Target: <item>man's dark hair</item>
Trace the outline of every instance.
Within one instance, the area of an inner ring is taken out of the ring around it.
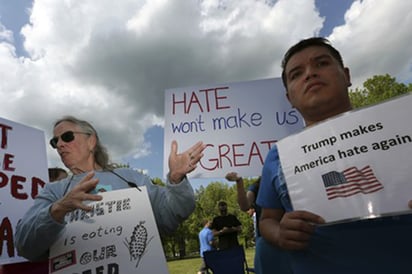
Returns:
[[[224,201],[219,201],[218,204],[218,206],[227,206],[227,203]]]
[[[287,82],[285,70],[287,64],[291,57],[295,54],[307,48],[308,47],[315,46],[319,46],[327,48],[332,55],[338,62],[342,67],[344,67],[343,60],[339,51],[335,49],[327,39],[322,37],[314,37],[302,40],[296,44],[289,48],[289,49],[285,54],[283,58],[281,66],[282,68],[282,80],[285,87],[286,89],[287,87]]]

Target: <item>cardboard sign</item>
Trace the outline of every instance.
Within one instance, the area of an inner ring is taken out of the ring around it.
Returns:
[[[370,218],[386,215],[412,213],[408,206],[408,201],[412,199],[412,128],[409,123],[412,116],[412,95],[410,94],[374,106],[349,112],[332,119],[306,129],[300,133],[286,138],[278,142],[279,154],[294,210],[306,210],[320,215],[328,222],[339,222],[362,218]]]
[[[14,246],[14,236],[16,224],[22,217],[27,210],[33,203],[34,198],[40,191],[48,180],[46,148],[45,145],[45,137],[43,131],[4,119],[0,117],[0,265],[25,261],[27,260],[18,256]]]
[[[94,208],[90,213],[82,210],[77,210],[67,214],[65,220],[67,224],[63,233],[50,250],[50,273],[59,274],[79,273],[83,274],[94,273],[108,273],[112,274],[131,273],[168,273],[167,265],[151,206],[146,187],[140,187],[141,191],[134,188],[99,193],[104,197],[102,201],[88,203]]]
[[[225,176],[228,171],[236,171],[243,176],[253,176],[260,175],[267,153],[278,140],[303,128],[303,121],[299,113],[292,108],[285,95],[285,91],[280,78],[224,84],[218,84],[193,87],[170,89],[165,92],[164,174],[166,178],[168,165],[167,163],[170,152],[170,145],[173,140],[177,140],[179,147],[179,151],[184,151],[200,140],[207,145],[202,159],[196,170],[189,174],[192,177],[210,177],[221,178]]]

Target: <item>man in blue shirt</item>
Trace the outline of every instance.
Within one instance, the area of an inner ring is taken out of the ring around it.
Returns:
[[[202,274],[207,273],[207,268],[205,262],[203,258],[203,253],[206,251],[214,250],[215,245],[215,241],[213,233],[211,229],[210,230],[211,223],[209,220],[205,220],[203,229],[199,232],[200,251],[200,255],[202,258],[202,264],[199,270],[198,274]]]
[[[297,274],[326,273],[342,274],[373,273],[409,273],[412,241],[412,215],[408,215],[362,220],[341,224],[325,226],[322,217],[310,212],[302,210],[297,211],[293,210],[280,162],[277,148],[275,146],[268,154],[264,165],[257,202],[262,208],[260,231],[263,237],[272,244],[289,251],[293,273]],[[282,64],[282,79],[290,102],[302,115],[308,127],[324,120],[352,109],[347,89],[351,85],[349,69],[344,66],[340,53],[324,38],[315,37],[303,40],[291,47],[285,55]]]

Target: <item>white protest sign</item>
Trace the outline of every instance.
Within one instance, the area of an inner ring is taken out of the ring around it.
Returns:
[[[142,186],[140,191],[134,188],[99,193],[104,197],[102,201],[89,203],[94,209],[90,212],[77,210],[66,215],[65,221],[67,222],[65,230],[50,250],[50,273],[61,274],[77,273],[81,274],[102,273],[116,274],[131,273],[168,273],[167,265],[151,206],[146,187]]]
[[[45,137],[43,131],[1,118],[0,119],[0,264],[16,263],[27,260],[18,256],[14,246],[14,238],[15,228],[17,223],[32,204],[34,199],[48,180],[46,148],[45,145]]]
[[[267,153],[276,141],[303,128],[303,121],[299,113],[292,108],[285,95],[285,91],[280,78],[223,84],[215,84],[192,87],[169,89],[165,91],[164,164],[164,177],[168,171],[168,159],[172,140],[177,140],[180,152],[184,151],[199,141],[203,141],[207,146],[204,152],[204,156],[196,169],[188,175],[195,177],[224,177],[228,171],[236,171],[243,176],[255,176],[260,174]]]
[[[320,215],[328,222],[348,221],[353,219],[378,217],[384,215],[412,213],[408,207],[408,201],[412,199],[412,189],[411,185],[412,171],[412,129],[410,121],[412,114],[412,95],[410,94],[374,106],[349,112],[332,119],[306,129],[300,133],[286,138],[278,142],[279,154],[294,210],[306,210]]]

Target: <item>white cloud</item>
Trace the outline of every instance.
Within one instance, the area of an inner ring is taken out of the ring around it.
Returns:
[[[405,82],[412,82],[412,36],[410,30],[412,23],[412,1],[391,1],[362,0],[364,1],[355,1],[345,15],[345,25],[336,27],[330,37],[331,41],[340,49],[346,63],[350,68],[354,86],[360,86],[367,79],[375,75],[387,73],[396,77],[398,81]]]
[[[324,21],[320,16],[313,1],[301,0],[280,0],[273,4],[265,4],[272,1],[228,0],[201,0],[197,1],[163,0],[74,1],[36,0],[31,11],[30,24],[21,29],[29,57],[15,57],[10,32],[0,25],[0,37],[9,37],[0,44],[0,71],[4,80],[0,84],[0,101],[7,102],[0,110],[0,116],[44,129],[49,138],[53,121],[66,114],[71,114],[92,122],[98,130],[103,141],[108,147],[113,159],[117,161],[122,157],[147,155],[151,147],[143,142],[143,134],[149,126],[163,124],[164,89],[201,84],[239,81],[280,76],[280,61],[285,50],[292,44],[303,38],[318,34]],[[346,24],[336,29],[330,37],[342,52],[346,61],[359,80],[387,69],[388,73],[410,79],[410,61],[411,55],[410,36],[406,30],[411,23],[411,4],[407,1],[382,1],[379,6],[373,1],[356,2],[346,16]],[[49,150],[49,156],[53,165],[58,162],[55,153]]]
[[[1,41],[10,42],[8,43],[13,42],[13,34],[10,30],[6,29],[6,28],[0,21],[0,43]]]

